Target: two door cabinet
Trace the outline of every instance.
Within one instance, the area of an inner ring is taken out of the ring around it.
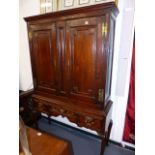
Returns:
[[[112,72],[114,44],[115,24],[115,20],[118,13],[118,10],[114,2],[107,3],[67,10],[33,16],[24,18],[27,23],[29,43],[33,76],[34,88],[31,98],[32,107],[39,113],[45,112],[49,117],[61,115],[68,118],[72,122],[76,123],[79,127],[85,127],[96,131],[102,137],[101,151],[101,155],[103,154],[106,143],[107,143],[112,125],[111,114],[112,101],[110,99]]]

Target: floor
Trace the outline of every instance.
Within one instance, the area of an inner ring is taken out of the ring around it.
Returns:
[[[51,122],[50,126],[48,123],[48,121],[46,118],[42,118],[38,121],[38,125],[41,130],[46,132],[50,134],[53,134],[64,139],[66,139],[72,142],[72,144],[74,155],[100,155],[99,150],[100,152],[100,146],[101,140],[98,138],[84,133],[76,130],[72,128],[69,128],[65,126],[62,126],[62,125],[55,122]],[[112,143],[109,143],[109,144],[106,148],[104,155],[134,155],[135,153],[135,152],[118,146]]]

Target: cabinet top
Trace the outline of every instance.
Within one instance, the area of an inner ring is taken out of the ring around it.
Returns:
[[[114,15],[116,17],[118,13],[119,12],[117,7],[115,3],[116,2],[107,2],[109,3],[105,3],[94,5],[88,6],[77,8],[66,10],[59,11],[48,13],[43,14],[39,15],[32,16],[26,17],[24,18],[26,22],[33,21],[37,20],[50,18],[55,17],[67,16],[71,15],[80,14],[89,14],[90,12],[93,13],[93,11],[96,15],[99,14],[107,12],[112,12]]]

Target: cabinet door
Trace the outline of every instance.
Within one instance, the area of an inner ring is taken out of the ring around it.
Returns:
[[[90,18],[86,18],[78,19],[67,21],[67,44],[69,51],[70,49],[71,57],[70,78],[70,94],[72,97],[84,100],[91,102],[98,102],[98,90],[100,85],[102,85],[103,78],[101,78],[101,70],[103,70],[103,66],[102,64],[103,60],[102,49],[102,44],[101,25],[101,21],[96,17],[92,17]]]
[[[31,52],[32,56],[33,74],[36,89],[38,90],[49,91],[55,93],[57,89],[57,83],[56,78],[57,74],[56,72],[57,64],[56,41],[56,37],[55,24],[43,25],[39,24],[41,25],[32,25],[30,31],[32,35],[31,41]]]

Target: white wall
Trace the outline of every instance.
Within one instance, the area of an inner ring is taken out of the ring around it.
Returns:
[[[31,68],[29,52],[28,40],[27,33],[27,28],[26,23],[23,18],[24,17],[34,15],[39,13],[39,0],[19,0],[19,18],[20,16],[19,23],[20,31],[19,50],[20,48],[19,55],[19,84],[20,90],[24,90],[25,91],[30,89],[33,88],[32,76],[31,72]]]
[[[115,50],[113,70],[112,89],[112,98],[114,102],[112,115],[113,123],[112,133],[110,138],[115,141],[122,142],[122,138],[124,126],[124,122],[126,110],[128,93],[129,83],[130,70],[131,62],[131,56],[133,37],[133,28],[134,22],[133,24],[134,10],[134,0],[119,0],[119,10],[120,12],[117,18],[116,30],[115,39]],[[40,13],[39,12],[39,0],[20,0],[20,54],[20,61],[19,59],[20,67],[20,89],[23,90],[28,90],[32,88],[33,88],[31,69],[29,53],[28,40],[27,33],[26,24],[22,17],[24,17],[36,14]],[[59,120],[64,121],[62,118]]]
[[[114,60],[112,86],[112,95],[111,97],[114,102],[113,107],[112,117],[114,124],[113,123],[112,133],[110,137],[112,139],[118,142],[123,142],[122,140],[124,127],[125,117],[127,105],[128,93],[129,89],[129,85],[130,69],[131,65],[132,47],[133,43],[134,25],[134,0],[119,0],[119,11],[120,11],[119,15],[117,19],[115,39],[115,53]]]
[[[78,7],[91,5],[103,3],[112,2],[116,0],[103,0],[99,1],[93,0],[89,0],[89,3],[87,3],[79,4],[79,0],[74,0],[74,2],[73,6],[65,7],[64,8],[64,3],[60,0],[59,7],[59,9],[64,10],[72,8],[77,8]]]

